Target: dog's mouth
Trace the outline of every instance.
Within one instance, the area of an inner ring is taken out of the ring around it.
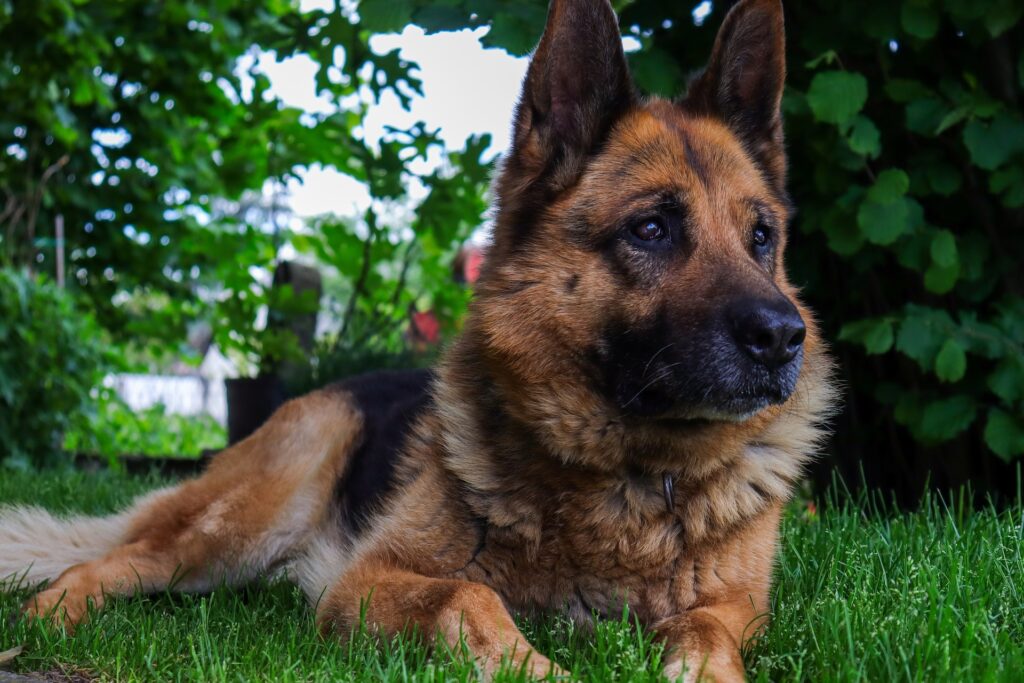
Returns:
[[[784,404],[794,393],[802,362],[802,357],[785,368],[770,372],[759,369],[749,369],[718,372],[712,363],[697,372],[664,377],[662,381],[636,388],[627,382],[619,385],[615,392],[618,405],[622,413],[663,425],[692,428],[713,423],[739,423],[747,421],[772,405]]]
[[[727,328],[713,321],[706,325],[708,331],[698,334],[681,332],[666,324],[641,329],[635,334],[609,334],[602,354],[597,359],[602,365],[604,383],[602,389],[624,416],[670,425],[690,426],[712,423],[733,423],[744,422],[771,406],[786,403],[794,392],[803,366],[804,354],[802,339],[786,354],[768,355],[757,343],[748,348],[739,342]]]
[[[683,429],[692,429],[719,423],[742,423],[752,418],[771,405],[779,403],[765,398],[758,400],[750,400],[739,402],[727,407],[707,406],[683,407],[676,409],[671,409],[661,414],[646,416],[647,420],[664,427]]]

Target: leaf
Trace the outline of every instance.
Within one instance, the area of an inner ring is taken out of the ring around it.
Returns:
[[[935,356],[938,352],[943,342],[955,328],[953,321],[945,311],[917,306],[909,306],[907,315],[900,324],[896,342],[897,349],[918,363],[924,371],[932,368]]]
[[[959,263],[952,266],[943,266],[933,263],[927,269],[924,276],[924,283],[926,288],[930,291],[937,294],[945,294],[952,290],[959,278],[960,272],[960,267]]]
[[[1024,453],[1024,421],[1018,416],[1014,416],[999,408],[993,408],[989,413],[984,433],[984,438],[986,443],[992,451],[1005,461],[1009,461]]]
[[[519,56],[528,54],[536,45],[539,36],[544,26],[546,13],[541,7],[532,4],[522,3],[515,6],[515,12],[501,12],[497,13],[490,25],[490,30],[481,40],[483,45],[503,48],[511,54]]]
[[[955,238],[952,232],[948,230],[939,230],[932,239],[931,244],[930,251],[933,262],[938,265],[944,267],[951,267],[959,264],[958,252]]]
[[[970,153],[974,164],[985,170],[994,170],[1005,163],[1013,155],[1024,150],[1024,124],[1019,117],[1003,113],[996,117],[992,122],[987,124],[979,119],[973,119],[964,127],[963,140]]]
[[[931,263],[930,248],[930,236],[921,234],[902,241],[895,246],[897,259],[901,266],[910,270],[924,272]]]
[[[818,121],[840,125],[845,124],[861,111],[867,100],[868,92],[867,79],[861,74],[853,72],[832,70],[817,73],[812,80],[807,95],[808,104]]]
[[[911,203],[906,200],[905,195],[910,185],[910,180],[906,173],[899,169],[887,169],[879,174],[858,210],[857,220],[860,230],[869,241],[881,245],[891,244],[912,227]]]
[[[967,106],[961,106],[947,113],[939,122],[935,130],[935,134],[939,135],[963,121],[971,113],[972,109]]]
[[[948,114],[949,108],[943,101],[933,97],[917,99],[907,104],[906,111],[906,126],[912,132],[929,137],[934,137],[939,126]]]
[[[466,16],[460,8],[444,4],[431,4],[418,8],[413,15],[414,22],[423,28],[429,33],[458,30],[466,26]]]
[[[75,80],[72,90],[72,103],[77,106],[84,106],[92,103],[94,98],[91,80],[88,76],[84,77],[80,76]]]
[[[927,289],[932,292],[939,294],[944,294],[952,290],[959,278],[961,270],[959,254],[955,237],[949,230],[939,230],[932,237],[929,250],[932,262],[928,267],[924,276],[924,282]]]
[[[992,173],[989,180],[989,189],[994,193],[1002,195],[1002,204],[1008,208],[1015,209],[1024,206],[1024,167],[1018,164],[1002,168]]]
[[[868,191],[867,199],[873,203],[886,204],[895,202],[906,194],[910,186],[909,176],[902,169],[887,169],[879,173],[873,185]]]
[[[807,69],[814,70],[823,64],[830,66],[839,60],[838,54],[835,51],[830,49],[805,63]]]
[[[665,97],[674,97],[682,88],[685,78],[678,61],[675,57],[656,47],[645,50],[628,55],[631,72],[637,84],[646,92],[661,95]]]
[[[891,244],[907,231],[909,224],[909,213],[907,204],[903,202],[897,202],[882,204],[866,201],[859,208],[857,216],[857,222],[862,234],[872,243],[885,246]]]
[[[834,207],[822,218],[822,228],[827,237],[829,248],[836,253],[845,256],[853,255],[861,249],[865,241],[863,236],[859,230],[855,218],[839,207]]]
[[[881,152],[881,135],[876,125],[868,117],[858,114],[854,119],[847,137],[851,150],[858,154],[873,159],[878,157]]]
[[[845,325],[841,328],[838,338],[842,341],[856,342],[864,346],[869,354],[882,354],[887,352],[892,348],[894,341],[893,325],[891,320],[886,318],[878,318],[856,321]]]
[[[414,6],[413,0],[359,0],[358,9],[361,26],[374,33],[388,33],[399,32],[412,21],[412,17]]]
[[[977,409],[975,402],[970,396],[959,395],[953,397],[932,402],[925,407],[921,416],[920,430],[925,439],[938,442],[949,440],[969,427],[976,417]]]
[[[922,39],[930,39],[936,35],[939,24],[939,13],[934,7],[908,2],[904,2],[901,12],[901,22],[903,27],[909,34]]]
[[[987,382],[989,389],[1005,403],[1012,404],[1024,398],[1024,368],[1017,356],[1009,356],[1000,362],[989,376]]]
[[[918,230],[925,225],[924,210],[921,204],[915,199],[909,196],[903,198],[902,201],[907,207],[908,217],[908,226],[909,230],[914,231]]]
[[[936,356],[935,367],[935,372],[939,379],[945,382],[956,382],[963,378],[967,367],[966,353],[961,345],[954,339],[947,339]]]

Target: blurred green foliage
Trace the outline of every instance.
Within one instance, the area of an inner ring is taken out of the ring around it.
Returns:
[[[430,31],[489,26],[483,44],[524,55],[540,36],[546,13],[545,0],[366,0],[329,11],[300,12],[287,0],[152,3],[0,0],[0,136],[12,146],[0,153],[0,187],[13,210],[0,213],[4,259],[45,269],[52,255],[49,227],[57,211],[68,218],[73,280],[116,338],[177,339],[187,321],[206,314],[240,347],[258,355],[266,343],[245,332],[269,295],[248,267],[273,263],[281,235],[246,221],[246,212],[219,207],[219,198],[236,202],[269,178],[285,179],[302,165],[322,162],[368,184],[375,204],[360,222],[322,221],[294,244],[332,271],[327,287],[343,325],[336,348],[382,334],[398,344],[408,306],[433,307],[448,325],[456,325],[466,296],[450,285],[448,265],[456,245],[483,219],[488,165],[481,162],[487,141],[470,140],[464,153],[448,153],[440,171],[419,179],[429,191],[408,231],[384,221],[388,203],[404,200],[412,162],[441,144],[423,125],[392,133],[379,147],[364,143],[358,131],[367,102],[389,90],[405,101],[420,90],[413,65],[370,49],[369,37],[415,23]],[[832,450],[854,480],[858,467],[914,488],[929,471],[939,486],[981,476],[994,482],[1007,472],[999,463],[1024,453],[1024,289],[1019,264],[1024,254],[1024,6],[1017,0],[800,0],[786,3],[790,77],[785,102],[792,196],[799,208],[791,232],[789,267],[815,309],[841,363],[847,404]],[[615,0],[637,84],[644,91],[677,97],[708,56],[715,32],[730,3]],[[317,87],[341,107],[334,115],[303,114],[266,97],[267,79],[238,61],[254,44],[283,56],[306,52],[318,65]],[[105,145],[103,131],[123,129],[131,138],[121,146]],[[134,305],[115,305],[119,292],[130,292]],[[196,293],[213,290],[213,305]]]
[[[374,243],[373,277],[397,282],[398,270],[388,268],[384,242],[415,242],[416,266],[404,281],[423,307],[434,306],[449,325],[465,310],[448,295],[447,265],[467,233],[482,221],[483,191],[491,167],[480,160],[488,141],[472,140],[463,154],[448,154],[434,133],[420,124],[391,132],[379,143],[365,141],[358,130],[367,106],[388,92],[404,103],[421,90],[413,68],[393,51],[379,54],[369,47],[370,32],[349,8],[303,12],[290,0],[196,2],[181,0],[155,3],[133,0],[111,3],[56,0],[22,3],[0,0],[0,88],[5,104],[0,117],[0,264],[54,272],[56,216],[63,215],[67,228],[68,282],[84,298],[114,340],[177,352],[190,322],[200,318],[212,321],[218,343],[256,367],[270,356],[288,356],[290,340],[253,328],[261,307],[288,305],[265,281],[290,230],[278,220],[276,198],[268,208],[260,195],[268,181],[276,188],[314,164],[333,167],[367,185],[374,205],[364,220],[345,226],[347,236]],[[270,51],[278,61],[302,53],[317,62],[316,88],[337,110],[315,115],[284,105],[268,93],[269,81],[254,65],[259,51]],[[432,147],[440,151],[441,169],[415,177],[426,193],[413,234],[378,219],[392,203],[405,199],[413,161],[425,158]],[[352,280],[363,268],[362,248],[339,251],[330,264]],[[378,289],[357,287],[358,305]]]
[[[64,432],[76,417],[88,414],[92,404],[90,393],[101,379],[107,359],[101,346],[102,333],[89,313],[75,307],[71,298],[52,283],[0,268],[0,467],[25,469],[31,466],[49,465],[58,461]]]
[[[84,420],[76,420],[65,437],[63,447],[66,452],[100,456],[116,467],[118,457],[126,455],[141,455],[157,457],[199,457],[207,450],[219,450],[227,444],[226,430],[209,415],[190,416],[167,413],[165,407],[159,403],[140,411],[133,410],[113,393],[108,391],[102,396],[97,409]]]
[[[850,405],[839,427],[849,461],[856,447],[869,468],[892,480],[928,477],[943,487],[972,477],[998,487],[1014,482],[985,452],[1007,461],[1024,453],[1024,291],[1019,263],[1024,253],[1024,122],[1020,107],[1024,89],[1024,4],[1011,0],[908,0],[857,4],[817,2],[791,3],[790,55],[792,70],[786,105],[792,174],[791,191],[800,208],[790,261],[824,320],[840,357]]]
[[[991,452],[1006,460],[1024,453],[1024,305],[1019,268],[1024,220],[1024,120],[1019,108],[1024,65],[1020,3],[997,0],[872,3],[860,8],[837,4],[829,22],[813,22],[809,7],[796,11],[796,24],[815,28],[794,34],[790,42],[797,59],[787,105],[793,165],[792,191],[803,209],[796,226],[807,236],[790,257],[833,326],[840,322],[838,341],[859,347],[862,357],[841,346],[853,391],[875,398],[889,416],[924,444],[939,444],[966,435],[965,444],[984,442]],[[816,269],[806,265],[813,252],[828,256]]]

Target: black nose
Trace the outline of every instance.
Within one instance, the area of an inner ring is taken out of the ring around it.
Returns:
[[[781,298],[776,300],[746,299],[733,305],[730,310],[733,336],[738,346],[753,359],[771,369],[780,367],[793,360],[800,351],[806,334],[806,327],[798,311],[788,299]]]

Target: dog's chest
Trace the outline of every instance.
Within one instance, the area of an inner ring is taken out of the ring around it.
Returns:
[[[593,615],[620,616],[625,603],[642,620],[650,623],[693,606],[710,590],[719,590],[721,582],[709,579],[702,585],[702,566],[715,564],[711,549],[690,547],[681,520],[666,509],[663,497],[657,489],[625,485],[604,490],[566,493],[542,506],[537,518],[518,527],[488,527],[487,534],[473,562],[465,568],[466,578],[486,583],[502,595],[511,608],[526,612],[564,610],[575,620],[589,620]]]

